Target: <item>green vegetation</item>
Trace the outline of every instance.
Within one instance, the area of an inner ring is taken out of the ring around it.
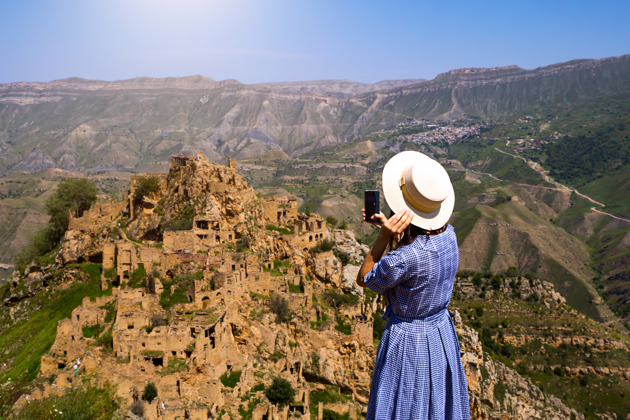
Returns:
[[[154,383],[153,382],[149,382],[145,387],[142,394],[142,399],[150,403],[158,396],[158,392],[156,387]]]
[[[97,324],[98,325],[88,326],[82,327],[82,332],[84,337],[87,338],[98,337],[98,336],[101,330],[102,332],[102,327]]]
[[[185,360],[170,358],[167,366],[159,371],[157,372],[162,375],[167,375],[175,373],[184,371],[188,368]]]
[[[333,307],[338,308],[342,306],[353,306],[358,304],[360,300],[359,296],[348,293],[340,293],[334,290],[327,290],[322,296],[325,302],[329,305]]]
[[[337,316],[336,319],[336,323],[335,328],[336,330],[341,332],[346,335],[351,335],[352,331],[352,326],[350,323],[346,324],[346,320],[345,317]]]
[[[113,418],[115,413],[120,409],[121,403],[113,387],[97,388],[91,384],[87,383],[76,386],[66,389],[61,396],[53,395],[41,399],[29,400],[14,414],[16,419],[102,419],[104,420]]]
[[[240,380],[241,375],[241,371],[232,371],[228,376],[228,373],[226,372],[220,376],[220,380],[223,385],[230,388],[233,388],[237,385]]]
[[[293,316],[293,315],[289,307],[288,301],[283,297],[278,294],[272,294],[270,298],[269,305],[271,310],[276,316],[275,322],[279,324],[289,322]]]
[[[630,393],[630,384],[622,379],[622,373],[614,373],[616,367],[625,369],[630,367],[630,356],[624,351],[613,346],[603,347],[588,341],[592,337],[615,341],[620,340],[627,346],[630,342],[627,336],[618,334],[613,330],[583,316],[573,309],[530,290],[529,286],[536,287],[538,281],[532,278],[516,277],[486,273],[463,272],[458,273],[478,284],[473,293],[463,296],[457,280],[451,307],[459,311],[464,322],[477,330],[483,349],[495,359],[518,371],[521,375],[528,377],[546,393],[550,393],[561,399],[565,404],[590,417],[595,417],[596,413],[615,413],[620,416],[630,410],[630,403],[622,402],[617,396]],[[609,368],[612,372],[589,376],[567,370],[581,367],[597,369]],[[495,386],[494,395],[498,402],[506,396],[507,386],[500,382]],[[515,335],[526,339],[518,345],[508,338]],[[506,271],[513,274],[515,270],[513,266]]]
[[[14,323],[6,323],[6,327],[0,336],[0,348],[5,349],[0,355],[0,364],[8,363],[8,369],[0,372],[0,382],[9,384],[0,390],[0,407],[11,402],[21,394],[25,385],[37,376],[40,366],[41,356],[49,351],[55,339],[58,320],[70,317],[73,309],[80,305],[84,297],[96,297],[111,293],[111,290],[101,291],[100,286],[100,272],[101,266],[97,264],[83,264],[75,266],[87,274],[85,282],[79,281],[77,276],[75,282],[66,289],[51,291],[49,295],[45,290],[41,291],[31,299],[33,305],[28,319],[23,319]]]
[[[323,411],[323,419],[326,420],[349,420],[349,413],[341,414],[329,409],[324,408]]]
[[[352,397],[347,395],[342,394],[338,392],[331,386],[327,386],[322,390],[312,390],[310,393],[310,404],[309,408],[312,418],[316,418],[319,404],[321,402],[325,404],[348,403],[352,401]]]
[[[294,233],[288,228],[284,227],[279,227],[271,224],[267,224],[269,225],[266,225],[266,230],[271,231],[275,231],[280,233],[284,235],[289,235]]]
[[[160,190],[160,183],[159,179],[155,176],[147,176],[145,177],[141,177],[136,180],[135,190],[133,198],[134,202],[138,203],[141,202],[143,197],[151,194]]]
[[[304,293],[304,291],[301,285],[302,284],[296,284],[290,283],[288,284],[289,290],[289,292],[294,293]]]
[[[166,310],[170,309],[174,305],[180,303],[188,303],[188,290],[193,279],[200,280],[203,278],[203,272],[201,270],[191,274],[183,274],[176,276],[170,281],[163,281],[164,288],[160,296],[159,304]],[[171,286],[175,286],[173,293],[171,293]]]
[[[291,385],[287,380],[279,377],[273,379],[272,383],[265,392],[266,396],[272,404],[276,404],[282,406],[290,403],[294,400],[296,393],[295,389]]]
[[[134,288],[144,288],[144,283],[146,276],[146,271],[144,267],[144,264],[140,263],[136,269],[132,272],[127,286]]]
[[[82,216],[83,212],[89,209],[96,200],[98,191],[95,185],[85,177],[80,179],[68,179],[59,183],[57,189],[53,195],[49,197],[45,204],[47,212],[50,218],[46,226],[32,237],[27,244],[15,257],[15,264],[22,271],[28,262],[37,257],[43,256],[54,249],[58,245],[67,229],[69,222],[69,212],[78,217]]]
[[[96,346],[101,346],[107,351],[111,351],[113,350],[113,346],[112,327],[110,327],[107,331],[99,336],[94,342]]]
[[[190,230],[193,226],[193,222],[195,214],[194,209],[191,205],[186,205],[176,214],[177,215],[169,220],[163,221],[161,225],[161,231],[171,231]]]
[[[316,253],[320,253],[330,251],[333,249],[334,245],[333,241],[327,240],[323,240],[321,243],[312,248],[311,247],[311,252]]]

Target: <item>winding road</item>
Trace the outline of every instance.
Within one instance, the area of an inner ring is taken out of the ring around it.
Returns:
[[[606,205],[582,193],[577,190],[566,186],[552,179],[542,167],[536,162],[529,160],[517,155],[512,154],[495,147],[494,149],[499,152],[514,158],[520,159],[542,176],[545,181],[558,187],[559,189],[572,192],[581,197],[586,199],[592,203],[606,208]],[[630,223],[630,219],[625,218],[611,214],[595,207],[592,207],[591,210],[598,213],[612,217],[614,219]]]

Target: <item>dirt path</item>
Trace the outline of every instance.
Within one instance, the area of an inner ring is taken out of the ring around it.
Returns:
[[[598,205],[602,207],[607,207],[604,203],[599,202],[575,189],[566,186],[556,181],[549,177],[546,171],[536,162],[531,161],[524,158],[520,156],[508,153],[495,147],[494,149],[499,152],[505,154],[514,158],[520,159],[537,172],[543,177],[545,181],[553,185],[555,185],[560,189],[572,192],[581,197],[586,199],[592,203]],[[609,215],[611,214],[601,211],[598,212]],[[616,216],[610,215],[613,217],[617,218]],[[621,220],[627,220],[622,218]]]

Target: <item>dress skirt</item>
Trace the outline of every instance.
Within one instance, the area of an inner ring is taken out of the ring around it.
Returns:
[[[392,419],[407,420],[436,419],[470,419],[470,412],[466,377],[460,357],[460,349],[456,332],[448,311],[444,309],[439,312],[425,318],[402,318],[392,315],[387,323],[378,348],[368,407],[367,419],[388,420]]]

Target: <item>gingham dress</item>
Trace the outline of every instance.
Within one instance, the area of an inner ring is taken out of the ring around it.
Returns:
[[[460,356],[460,349],[455,329],[447,309],[451,298],[454,280],[459,260],[456,236],[452,225],[445,232],[432,236],[418,236],[412,244],[400,247],[382,258],[364,278],[366,284],[372,291],[385,294],[388,304],[386,315],[389,319],[387,323],[378,348],[369,401],[367,419],[406,419],[410,420],[431,419],[470,419],[467,383]]]

